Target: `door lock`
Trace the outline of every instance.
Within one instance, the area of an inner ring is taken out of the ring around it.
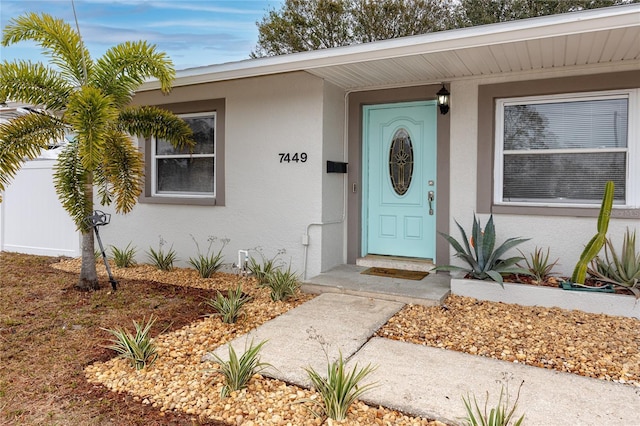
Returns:
[[[428,193],[428,197],[427,197],[429,205],[429,215],[433,215],[434,213],[433,207],[433,203],[435,199],[435,196],[434,191],[429,191]]]

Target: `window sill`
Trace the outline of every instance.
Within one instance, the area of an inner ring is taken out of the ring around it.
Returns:
[[[491,213],[498,214],[529,215],[546,216],[588,217],[598,217],[599,213],[599,207],[559,207],[519,206],[497,205],[493,204],[491,209]],[[618,219],[625,219],[640,220],[640,208],[616,208],[614,207],[611,214],[611,218]]]
[[[141,196],[138,201],[143,204],[157,204],[180,205],[189,205],[212,206],[223,206],[224,204],[220,202],[217,198],[177,197],[159,197]]]

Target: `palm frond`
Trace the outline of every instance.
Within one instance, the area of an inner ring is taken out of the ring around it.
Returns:
[[[180,148],[193,146],[192,131],[185,121],[176,116],[171,112],[152,106],[144,106],[140,107],[127,107],[122,110],[119,117],[119,125],[121,129],[132,135],[148,137],[152,135],[156,137],[164,139],[171,143],[175,147]]]
[[[79,156],[79,150],[78,143],[75,141],[68,145],[60,154],[54,170],[54,184],[59,198],[64,208],[71,216],[79,230],[86,231],[90,229],[83,220],[88,216],[92,214],[93,205],[85,196],[86,189],[90,182],[89,176],[86,171],[82,166]]]
[[[115,205],[117,213],[127,213],[131,211],[136,204],[138,196],[141,194],[144,174],[144,163],[143,156],[133,144],[130,136],[116,130],[112,130],[108,134],[103,167],[104,173],[111,188],[111,191],[115,200]]]
[[[105,143],[111,125],[117,119],[118,111],[113,105],[110,97],[105,96],[96,88],[85,86],[70,97],[66,118],[76,132],[79,145],[79,156],[83,166],[87,170],[92,171],[98,166],[103,158]]]
[[[138,87],[149,77],[155,77],[160,81],[162,92],[169,92],[175,73],[171,59],[163,52],[159,52],[154,45],[150,45],[145,41],[121,43],[109,49],[96,63],[92,77],[92,84],[101,89],[104,93],[112,96],[116,104],[122,107],[129,103],[134,91]]]
[[[64,109],[70,93],[73,89],[57,72],[39,63],[33,63],[24,61],[12,62],[3,62],[0,66],[0,97],[4,100],[10,99],[16,101],[20,101],[32,105],[41,105],[50,110],[57,111]]]
[[[93,170],[93,184],[96,189],[99,200],[99,204],[105,206],[110,205],[113,199],[113,189],[109,182],[109,180],[105,173],[105,165],[101,164]]]
[[[15,175],[24,161],[28,159],[34,159],[40,154],[41,150],[47,147],[51,140],[60,140],[64,135],[64,127],[61,122],[53,117],[42,114],[29,114],[15,118],[7,123],[0,124],[0,193]]]
[[[69,80],[72,85],[82,85],[86,80],[85,69],[87,74],[91,73],[92,63],[90,55],[79,34],[67,23],[48,14],[28,13],[17,18],[11,19],[3,30],[2,45],[6,46],[23,41],[33,41],[44,49],[45,53],[50,57],[55,65],[60,68],[62,75]]]

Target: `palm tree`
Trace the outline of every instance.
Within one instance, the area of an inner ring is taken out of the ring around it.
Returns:
[[[116,213],[127,213],[133,208],[142,189],[144,161],[130,135],[153,135],[165,139],[177,147],[192,146],[191,130],[185,122],[171,113],[155,107],[129,105],[135,90],[149,77],[158,78],[163,92],[169,93],[175,74],[171,60],[145,41],[122,43],[111,48],[98,60],[93,61],[79,33],[68,24],[47,14],[28,13],[12,20],[3,29],[2,46],[28,40],[35,42],[50,59],[50,66],[25,61],[1,62],[0,67],[0,101],[18,101],[34,106],[35,113],[24,115],[0,125],[0,191],[4,190],[25,160],[36,158],[47,145],[71,135],[71,140],[60,155],[55,167],[54,180],[56,191],[65,209],[71,216],[82,235],[82,266],[77,287],[86,290],[99,288],[95,265],[93,232],[85,219],[93,213],[95,187],[100,204],[107,205],[114,201]]]

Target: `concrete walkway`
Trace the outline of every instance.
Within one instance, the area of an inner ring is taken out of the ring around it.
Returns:
[[[618,426],[640,426],[640,388],[564,373],[419,345],[372,337],[376,330],[403,307],[402,303],[348,295],[326,293],[262,325],[248,335],[236,339],[231,343],[240,355],[253,339],[257,342],[268,340],[261,353],[261,361],[272,364],[277,370],[269,369],[265,375],[309,388],[309,381],[304,369],[309,366],[322,373],[326,372],[327,360],[336,360],[340,351],[351,369],[356,362],[359,366],[370,364],[379,366],[369,379],[377,382],[378,386],[366,393],[363,399],[372,404],[398,409],[407,413],[435,419],[452,424],[459,424],[465,412],[461,397],[473,392],[482,406],[487,391],[491,393],[490,405],[497,400],[501,380],[508,379],[512,399],[523,380],[518,412],[526,414],[525,424],[529,426],[599,425]],[[228,351],[224,345],[215,352],[224,357]]]

